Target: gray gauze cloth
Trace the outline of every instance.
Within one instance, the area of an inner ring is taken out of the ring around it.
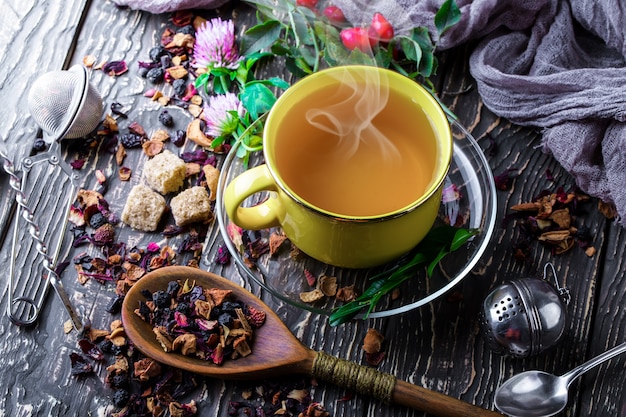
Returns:
[[[542,128],[543,150],[551,153],[562,166],[575,177],[578,186],[589,194],[615,204],[622,225],[626,226],[626,10],[623,0],[456,0],[462,12],[461,21],[437,40],[437,49],[444,50],[471,40],[479,41],[470,58],[470,69],[485,105],[497,115],[508,119],[517,124]],[[444,0],[405,0],[370,2],[355,0],[334,0],[353,25],[367,24],[376,10],[383,13],[395,27],[397,33],[418,26],[426,26],[434,33],[433,17]]]

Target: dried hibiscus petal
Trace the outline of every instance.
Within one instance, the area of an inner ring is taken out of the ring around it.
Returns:
[[[87,339],[82,339],[78,341],[79,346],[84,354],[92,358],[97,361],[100,361],[104,359],[104,355],[100,348]]]
[[[128,71],[128,67],[125,61],[121,60],[108,62],[102,67],[103,72],[107,73],[109,75],[114,76],[118,76]]]
[[[91,374],[93,371],[93,367],[91,363],[83,356],[75,352],[70,352],[71,368],[71,374],[77,376]]]

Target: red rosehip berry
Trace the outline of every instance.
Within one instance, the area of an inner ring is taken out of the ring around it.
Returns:
[[[344,15],[342,11],[339,7],[335,6],[327,6],[323,11],[324,16],[332,23],[335,24],[341,24],[345,22],[346,20]]]
[[[296,0],[296,5],[306,7],[313,10],[314,9],[315,9],[318,3],[318,0]]]
[[[361,27],[356,27],[354,28],[349,28],[343,29],[340,33],[340,37],[344,46],[349,50],[359,49],[364,52],[370,51],[373,45],[369,36],[368,35],[368,29]]]
[[[391,24],[382,14],[377,12],[373,17],[370,25],[368,29],[368,33],[370,37],[378,41],[386,43],[390,41],[394,36],[394,30]]]

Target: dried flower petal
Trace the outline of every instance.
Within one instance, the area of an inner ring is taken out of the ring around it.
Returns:
[[[196,350],[196,345],[197,343],[195,334],[190,333],[186,333],[177,337],[173,342],[172,347],[173,351],[178,351],[182,354],[186,356],[195,354]]]
[[[205,135],[201,127],[201,121],[198,119],[194,119],[187,127],[186,132],[186,136],[195,143],[200,146],[207,148],[211,148],[212,141]]]
[[[307,303],[312,303],[321,299],[324,298],[324,294],[320,289],[316,288],[314,290],[307,292],[303,292],[299,294],[300,299],[304,302]]]
[[[129,181],[132,174],[132,170],[130,168],[126,167],[120,167],[119,170],[119,177],[121,181]]]
[[[329,296],[334,297],[336,294],[338,289],[337,278],[335,277],[330,277],[323,274],[319,279],[318,284],[318,288],[322,291],[325,296]]]
[[[364,338],[363,345],[363,350],[367,353],[377,353],[381,351],[382,343],[384,339],[383,335],[375,329],[369,328]]]
[[[103,72],[104,72],[111,76],[118,76],[128,71],[128,67],[125,61],[121,60],[119,61],[112,61],[105,64],[102,68]]]
[[[205,177],[206,185],[209,190],[209,197],[210,201],[215,201],[217,194],[217,187],[220,174],[220,170],[209,164],[205,164],[202,168]]]
[[[133,375],[138,378],[141,381],[147,381],[152,378],[159,376],[162,370],[162,369],[159,363],[150,358],[144,358],[140,360],[133,363],[134,370]]]

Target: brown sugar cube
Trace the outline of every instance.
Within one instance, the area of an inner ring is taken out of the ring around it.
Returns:
[[[154,190],[164,195],[173,192],[178,191],[183,185],[185,179],[186,169],[186,165],[184,161],[170,151],[165,150],[147,161],[144,166],[143,175],[148,185]]]
[[[123,222],[134,229],[145,231],[155,231],[166,208],[166,203],[164,198],[159,194],[148,187],[140,184],[133,187],[127,198],[121,217]]]
[[[211,216],[211,204],[208,193],[205,187],[199,186],[194,186],[180,193],[171,199],[170,206],[176,225],[183,226],[192,223],[204,221],[208,220]]]

